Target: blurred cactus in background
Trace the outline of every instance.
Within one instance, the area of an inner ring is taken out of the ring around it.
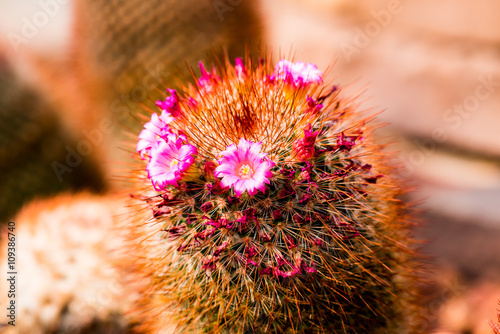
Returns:
[[[148,74],[148,70],[154,70],[158,65],[162,65],[168,74],[179,74],[179,64],[186,62],[192,65],[201,57],[214,52],[218,53],[225,47],[230,55],[243,53],[245,45],[256,41],[259,37],[259,27],[255,6],[243,1],[229,8],[222,16],[215,3],[207,0],[198,1],[158,0],[148,1],[132,0],[122,1],[114,0],[110,1],[100,0],[84,1],[78,0],[75,7],[76,20],[75,31],[76,40],[81,44],[74,43],[79,55],[87,59],[93,67],[122,93],[127,93],[138,84],[142,84],[142,79]]]
[[[138,125],[130,115],[142,110],[143,106],[161,97],[160,88],[166,85],[174,86],[184,63],[195,65],[197,60],[211,54],[227,54],[233,57],[244,55],[245,46],[257,42],[260,36],[260,31],[255,6],[248,1],[232,7],[221,18],[212,0],[195,1],[163,0],[142,1],[138,0],[117,1],[93,0],[77,0],[74,4],[74,16],[73,31],[68,54],[62,61],[55,62],[40,58],[34,60],[38,71],[41,87],[60,107],[61,117],[67,126],[78,134],[99,129],[99,123],[104,119],[116,125],[109,131],[101,131],[106,140],[100,140],[94,147],[94,154],[102,163],[124,159],[122,153],[114,149],[120,143],[123,126],[132,127]]]
[[[123,286],[126,270],[119,270],[117,265],[123,261],[120,250],[125,239],[120,232],[121,217],[125,212],[123,202],[110,196],[105,197],[87,194],[63,195],[50,199],[35,201],[22,209],[15,219],[16,225],[14,232],[17,242],[16,258],[17,280],[16,312],[17,316],[16,326],[0,326],[0,332],[8,334],[83,333],[95,334],[128,333],[131,327],[133,320],[126,316],[137,296],[134,286]],[[0,266],[7,269],[7,229],[4,229],[0,239]],[[9,303],[7,293],[1,293],[0,301],[3,306]],[[9,275],[3,269],[0,275],[3,285]]]
[[[14,70],[12,64],[2,57],[0,49],[0,181],[0,223],[7,222],[22,206],[26,202],[41,196],[49,196],[62,191],[85,189],[95,191],[102,191],[106,184],[102,176],[101,168],[92,157],[80,161],[68,149],[75,149],[77,145],[76,137],[64,128],[57,116],[54,109],[38,91],[22,81]],[[71,172],[66,174],[64,178],[59,179],[53,168],[54,161],[66,162],[66,158],[72,161]]]
[[[234,67],[227,61],[208,71],[200,62],[201,77],[178,91],[169,88],[166,99],[156,102],[162,114],[153,113],[134,146],[140,164],[135,173],[138,185],[133,210],[138,210],[130,232],[135,241],[136,268],[149,282],[138,305],[143,321],[139,332],[156,332],[162,329],[156,320],[167,318],[178,327],[176,332],[237,333],[412,333],[416,331],[410,317],[417,318],[414,302],[415,262],[408,247],[412,242],[407,229],[410,224],[405,205],[399,199],[404,190],[393,177],[389,155],[374,140],[373,131],[377,126],[372,117],[356,110],[356,101],[342,96],[339,87],[323,84],[323,74],[315,65],[281,60],[274,68],[267,58],[253,61],[248,58],[245,62],[238,58]]]

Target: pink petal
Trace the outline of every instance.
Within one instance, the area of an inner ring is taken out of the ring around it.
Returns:
[[[215,173],[213,174],[217,177],[222,176],[229,174],[236,174],[235,167],[233,164],[229,164],[223,163],[215,168]]]
[[[251,179],[247,179],[249,180],[245,180],[246,184],[246,188],[250,196],[251,195],[255,195],[257,192],[256,188],[256,184],[255,180]]]
[[[178,186],[177,180],[179,177],[179,175],[175,173],[171,172],[167,173],[164,173],[160,176],[159,176],[154,180],[153,185],[155,188],[155,190],[159,190],[164,188],[168,185]]]
[[[238,145],[238,150],[241,151],[248,151],[251,147],[252,143],[242,138],[241,138]]]
[[[178,160],[185,161],[190,155],[197,154],[197,150],[195,146],[191,145],[183,145],[180,149],[178,155]]]
[[[176,119],[172,116],[170,112],[163,110],[162,113],[159,118],[162,121],[167,124],[171,123],[171,122]]]
[[[224,176],[221,181],[221,185],[224,187],[230,187],[238,181],[241,180],[235,175],[229,175],[231,174]]]
[[[235,194],[238,196],[242,196],[241,195],[246,189],[246,180],[241,180],[240,178],[234,185]]]
[[[254,195],[258,193],[256,192],[258,192],[256,188],[247,188],[247,190],[249,194],[249,195],[253,196]]]

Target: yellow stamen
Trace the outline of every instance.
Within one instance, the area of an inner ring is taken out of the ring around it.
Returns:
[[[252,177],[254,173],[250,166],[245,164],[246,165],[241,166],[239,170],[239,174],[240,178],[244,180],[248,179]]]
[[[173,166],[177,166],[179,163],[180,162],[176,159],[173,159],[170,164],[171,169]]]

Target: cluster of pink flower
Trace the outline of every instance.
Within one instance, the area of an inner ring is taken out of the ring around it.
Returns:
[[[139,135],[136,149],[144,159],[149,158],[146,170],[155,190],[159,191],[170,186],[179,187],[178,181],[181,181],[195,162],[195,157],[198,153],[197,147],[189,144],[187,137],[181,132],[175,134],[168,124],[183,116],[179,95],[174,89],[167,89],[171,96],[167,97],[165,101],[159,101],[155,104],[162,109],[160,117],[155,112]],[[273,175],[271,169],[275,164],[261,151],[263,143],[255,143],[241,138],[238,145],[232,144],[219,154],[220,158],[217,162],[209,161],[204,163],[215,165],[214,176],[222,179],[220,185],[225,188],[233,188],[235,195],[239,197],[246,191],[251,195],[255,195],[259,190],[265,194],[266,186]],[[322,74],[315,65],[298,62],[294,63],[282,59],[276,66],[273,74],[269,77],[271,81],[281,80],[295,88],[300,88],[310,84],[322,82]],[[318,132],[313,133],[309,124],[304,131],[304,138],[298,140],[294,147],[297,157],[301,160],[310,159],[314,154],[314,143]],[[213,69],[211,73],[207,71],[200,62],[201,76],[198,81],[198,86],[207,94],[213,91],[221,80]],[[236,61],[235,71],[238,79],[244,79],[246,75],[246,68],[239,57]],[[187,101],[191,106],[196,106],[198,102],[191,97]],[[322,108],[321,104],[311,108]],[[314,101],[308,97],[309,102]]]
[[[174,120],[173,114],[178,114],[180,111],[177,93],[173,90],[169,90],[172,95],[164,102],[156,103],[164,109],[159,117],[155,112],[152,116],[151,121],[145,124],[143,129],[139,135],[139,139],[136,149],[143,158],[150,157],[146,169],[148,173],[148,178],[152,180],[153,187],[157,190],[165,189],[169,185],[178,186],[178,182],[190,166],[194,163],[194,159],[193,155],[197,154],[197,148],[189,144],[184,134],[176,134],[172,132],[168,124]]]
[[[299,62],[294,63],[287,60],[280,60],[275,69],[275,72],[272,77],[278,79],[285,81],[297,87],[314,83],[322,83],[322,74],[319,70],[315,64]]]

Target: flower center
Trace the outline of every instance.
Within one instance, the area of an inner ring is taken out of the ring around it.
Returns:
[[[179,163],[180,162],[176,159],[173,159],[170,164],[170,166],[171,168],[178,165]]]
[[[240,179],[241,179],[245,180],[250,178],[253,176],[254,172],[250,166],[246,164],[240,167],[239,172]]]

